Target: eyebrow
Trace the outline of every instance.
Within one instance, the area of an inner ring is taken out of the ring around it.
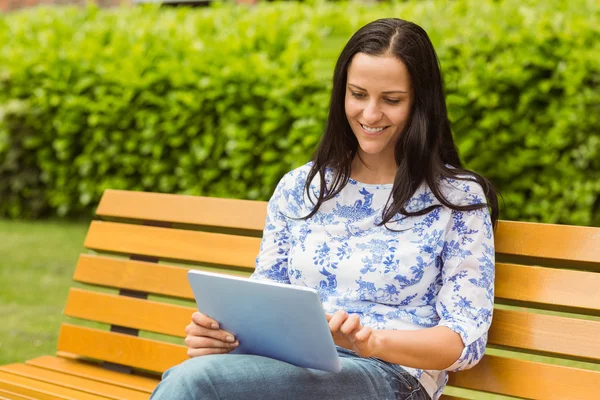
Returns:
[[[385,94],[402,93],[406,94],[407,93],[409,92],[405,91],[399,90],[396,90],[392,91],[386,91],[381,93]],[[351,86],[357,89],[367,92],[368,91],[364,89],[359,86],[349,83],[348,82],[348,86]]]

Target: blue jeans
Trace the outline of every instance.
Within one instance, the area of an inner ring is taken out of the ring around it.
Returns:
[[[224,354],[203,356],[190,359],[166,371],[161,382],[151,396],[150,400],[169,399],[235,400],[252,399],[268,400],[325,399],[406,400],[430,400],[429,396],[417,380],[400,367],[374,358],[363,358],[339,347],[338,352],[341,359],[342,372],[334,373],[297,367],[287,363],[261,356]]]

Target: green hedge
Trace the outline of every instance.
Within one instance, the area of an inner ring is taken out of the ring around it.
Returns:
[[[333,66],[338,53],[355,29],[378,17],[396,16],[417,22],[428,31],[437,49],[445,76],[450,113],[461,154],[467,165],[493,180],[505,198],[501,218],[600,226],[600,6],[593,0],[533,2],[520,0],[492,1],[425,1],[378,4],[350,3],[264,3],[252,8],[224,5],[203,9],[137,7],[116,9],[40,8],[0,16],[0,216],[19,217],[90,214],[106,187],[267,200],[280,176],[290,169],[307,161],[318,141],[326,118]]]

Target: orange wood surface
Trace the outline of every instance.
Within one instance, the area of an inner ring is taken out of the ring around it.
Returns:
[[[106,190],[103,195],[96,214],[103,217],[120,218],[179,223],[256,230],[262,231],[265,222],[267,202],[179,195],[113,190]]]
[[[97,285],[138,291],[148,293],[193,300],[193,295],[187,277],[188,268],[152,263],[113,258],[104,256],[82,254],[79,259],[73,279],[79,282]],[[252,271],[240,272],[220,268],[219,272],[239,276],[250,276]]]
[[[266,213],[266,202],[179,195],[112,190],[106,190],[97,210],[98,216],[168,222],[258,230],[263,230]],[[500,221],[496,234],[496,245],[498,253],[564,260],[573,260],[600,263],[600,236],[597,228],[512,221]]]
[[[489,343],[538,351],[551,352],[564,355],[600,359],[600,346],[597,339],[600,335],[600,322],[596,321],[561,317],[525,312],[496,309],[494,315],[494,319],[489,339]],[[186,307],[83,290],[74,288],[70,291],[65,310],[65,315],[79,318],[182,337],[186,336],[184,330],[196,308]]]
[[[587,314],[600,312],[600,229],[583,227],[500,221],[495,236],[497,258],[506,262],[497,262],[495,294],[498,300],[511,304],[554,309],[570,309]],[[250,275],[261,243],[259,238],[189,230],[152,227],[121,222],[93,221],[84,244],[89,249],[126,255],[144,255],[161,259],[207,264],[209,268],[221,268],[224,273]],[[0,397],[7,393],[34,398],[75,398],[79,399],[116,398],[138,398],[123,395],[130,392],[146,398],[159,380],[105,370],[99,366],[59,357],[46,356],[30,361],[25,365],[13,365],[0,368]],[[98,215],[106,219],[167,222],[191,227],[215,227],[259,231],[263,228],[267,203],[238,200],[107,190],[98,209]],[[495,356],[485,356],[479,365],[471,370],[451,374],[450,385],[529,399],[595,399],[600,391],[600,372],[557,366]],[[489,344],[509,347],[516,350],[553,353],[560,356],[600,360],[600,321],[533,313],[529,311],[496,309],[489,339]],[[159,373],[187,359],[185,346],[63,323],[58,343],[59,354],[70,354],[129,366]],[[72,288],[64,311],[68,316],[182,337],[193,308]],[[115,258],[107,255],[81,255],[73,278],[79,282],[185,299],[194,299],[186,275],[189,268]],[[519,261],[555,267],[580,268],[592,272],[511,264]],[[443,400],[459,400],[450,396],[442,396]]]
[[[23,364],[13,364],[0,367],[0,371],[11,373],[20,376],[33,379],[39,381],[53,384],[91,394],[105,397],[111,399],[144,400],[148,400],[148,393],[125,388],[118,386],[78,377],[71,375]]]
[[[5,400],[3,399],[12,400],[36,400],[35,398],[19,394],[5,390],[0,389],[0,399]]]
[[[101,256],[82,254],[79,259],[73,279],[78,282],[137,291],[186,299],[193,299],[193,294],[187,278],[188,269],[180,267],[163,265],[152,263],[113,258]]]
[[[88,363],[81,361],[76,361],[60,357],[48,356],[43,356],[27,361],[26,364],[45,369],[59,372],[92,380],[148,393],[152,392],[158,383],[159,378],[153,379],[148,377],[117,372],[106,369],[101,366]]]
[[[513,300],[597,310],[600,303],[600,291],[596,290],[600,285],[600,273],[566,270],[498,263],[496,267],[496,297]],[[188,299],[193,299],[193,295],[189,286],[186,268],[98,256],[81,254],[73,280],[81,282]],[[222,273],[229,273],[225,268]],[[252,272],[248,270],[247,277]]]
[[[516,311],[495,309],[492,324],[489,334],[488,343],[537,351],[551,352],[564,355],[600,360],[600,321],[578,319]]]
[[[228,265],[239,267],[254,268],[255,260],[259,250],[260,238],[183,230],[98,221],[93,221],[88,232],[85,242],[85,247],[95,250],[151,256],[162,258],[205,263]]]
[[[62,324],[57,346],[58,350],[96,359],[161,373],[167,369],[182,362],[187,359],[186,348],[182,346],[133,336],[66,324]]]
[[[495,236],[496,254],[506,254],[566,261],[577,261],[597,264],[591,266],[596,270],[600,270],[600,228],[575,226],[509,221],[499,221]]]
[[[106,397],[99,396],[60,386],[43,382],[33,379],[24,377],[3,371],[0,371],[0,390],[4,390],[10,392],[40,400],[54,400],[58,399],[65,400],[106,400]]]
[[[600,372],[539,363],[502,357],[486,355],[475,368],[468,370],[450,374],[449,384],[460,387],[531,399],[564,400],[568,399],[589,400],[596,400],[600,391]]]
[[[80,289],[72,288],[69,293],[64,313],[69,316],[137,329],[181,337],[185,337],[185,326],[190,323],[192,314],[197,308],[193,308],[122,296],[88,291]]]
[[[519,265],[498,263],[496,267],[495,284],[495,297],[520,301],[535,302],[543,304],[580,308],[588,310],[600,310],[600,274],[593,272],[589,272]]]

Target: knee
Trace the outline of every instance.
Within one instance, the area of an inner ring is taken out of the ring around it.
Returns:
[[[203,399],[216,399],[218,395],[214,392],[214,388],[210,372],[218,361],[219,356],[213,355],[193,358],[171,368],[164,373],[161,381],[154,391],[151,397],[152,400],[184,399],[188,400]]]

